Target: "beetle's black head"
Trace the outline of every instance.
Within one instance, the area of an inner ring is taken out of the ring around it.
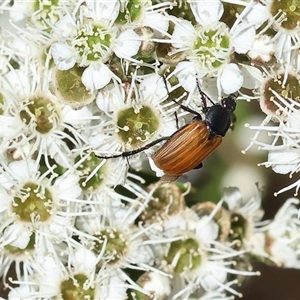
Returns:
[[[222,106],[228,110],[228,111],[233,112],[235,111],[236,107],[236,96],[234,95],[230,95],[227,97],[222,99],[221,102],[221,106]]]

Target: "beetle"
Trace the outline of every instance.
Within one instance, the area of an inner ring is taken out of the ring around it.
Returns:
[[[108,156],[101,156],[97,155],[98,158],[107,159],[121,157],[128,157],[145,150],[165,140],[165,143],[155,153],[153,157],[153,161],[158,168],[164,171],[166,178],[178,178],[183,174],[193,169],[201,168],[203,160],[207,158],[221,143],[223,138],[228,130],[232,126],[233,116],[236,106],[236,96],[232,94],[222,99],[220,103],[216,103],[211,99],[201,90],[197,80],[197,85],[200,93],[203,105],[203,112],[206,118],[203,120],[200,114],[194,110],[173,100],[181,108],[186,111],[194,114],[192,121],[180,128],[170,136],[158,139],[140,148],[114,155]],[[207,101],[211,102],[212,106],[207,106]]]

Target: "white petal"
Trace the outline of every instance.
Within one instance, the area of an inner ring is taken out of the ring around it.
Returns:
[[[138,51],[140,47],[141,43],[139,35],[135,33],[132,29],[124,31],[120,34],[116,42],[116,46],[114,49],[114,53],[120,58],[124,58],[131,57],[137,54]]]
[[[16,120],[15,118],[8,116],[0,115],[0,129],[1,127],[0,133],[0,137],[3,138],[9,139],[14,137],[16,133],[16,126],[17,128]],[[23,127],[22,125],[22,128],[24,131]]]
[[[65,43],[54,43],[51,47],[51,53],[53,57],[53,59],[56,65],[59,70],[67,70],[71,68],[75,65],[76,61],[76,54],[73,48],[68,45]]]
[[[121,107],[124,106],[124,102],[125,94],[124,89],[120,87],[113,84],[110,84],[106,86],[106,87],[102,89],[100,93],[97,94],[96,103],[99,109],[107,113],[108,114],[112,112],[114,112]]]
[[[295,152],[289,151],[270,151],[268,155],[268,162],[273,165],[272,166],[273,171],[280,174],[286,174],[292,172],[297,167],[299,159],[299,154],[296,150]]]
[[[300,112],[297,110],[294,111],[289,113],[288,112],[287,118],[287,122],[289,127],[298,129],[300,132]],[[291,146],[294,146],[295,141],[294,139],[290,140],[291,139],[287,139],[286,144],[291,144]]]
[[[226,202],[227,205],[229,210],[233,210],[233,209],[238,207],[241,206],[242,200],[242,195],[240,189],[235,187],[229,187],[224,189],[222,200]]]
[[[13,288],[9,293],[8,296],[8,300],[29,300],[33,297],[29,296],[26,297],[25,295],[32,295],[33,292],[37,293],[35,292],[37,291],[33,291],[34,289],[35,288],[29,285],[21,285],[23,286],[18,286]]]
[[[21,249],[25,249],[27,247],[30,240],[31,232],[27,227],[16,223],[11,225],[4,231],[3,238],[5,240],[11,240],[10,245],[17,247]]]
[[[57,179],[55,183],[59,197],[67,199],[76,198],[81,194],[81,189],[78,183],[79,181],[78,177],[74,174],[70,174],[67,176],[61,176]]]
[[[15,54],[21,55],[18,53],[21,53],[22,57],[24,54],[24,57],[31,57],[35,56],[40,57],[40,53],[41,49],[36,45],[33,43],[29,43],[28,40],[24,39],[25,40],[18,38],[13,38],[10,42],[9,46],[12,52],[17,53]],[[21,29],[21,25],[19,24],[18,25]]]
[[[268,10],[264,4],[262,4],[258,1],[252,1],[254,2],[250,2],[252,6],[252,7],[249,13],[245,15],[244,20],[250,24],[253,24],[257,28],[269,18],[268,14]]]
[[[120,278],[117,274],[112,268],[106,275],[107,270],[103,272],[103,277],[101,283],[96,290],[95,299],[115,300],[119,300],[128,298],[126,295],[126,291],[128,287],[127,287],[125,283],[125,279],[123,280],[120,275]]]
[[[242,87],[244,79],[241,71],[236,64],[234,64],[230,63],[223,68],[218,78],[218,86],[220,86],[222,90],[225,94],[229,94],[233,93],[237,91]]]
[[[107,1],[86,1],[85,4],[87,6],[88,10],[86,16],[89,17],[93,18],[94,21],[99,21],[99,20],[103,21],[114,22],[115,20],[118,16],[120,8],[120,2],[116,0],[111,0]]]
[[[12,196],[8,195],[6,191],[1,189],[0,190],[0,213],[1,213],[11,208],[12,198]],[[2,188],[1,182],[0,180],[0,184]]]
[[[206,272],[205,272],[203,277],[201,280],[201,285],[203,286],[205,290],[214,290],[220,287],[220,282],[225,282],[228,274],[227,273],[224,267],[224,269],[223,269],[215,263],[211,264],[208,263],[206,267]],[[213,299],[217,299],[219,298],[215,298]]]
[[[34,2],[30,1],[22,1],[18,0],[20,1],[14,1],[14,3],[11,10],[9,10],[10,17],[13,22],[19,22],[30,16],[33,13],[34,9]]]
[[[53,32],[59,36],[59,37],[68,38],[76,29],[76,24],[71,15],[70,14],[66,14],[66,15],[59,19],[59,21],[55,23],[55,26],[53,26]]]
[[[97,64],[93,64],[86,68],[83,73],[82,76],[82,82],[90,92],[94,92],[96,89],[100,89],[107,85],[110,81],[113,75],[109,68],[105,65],[101,63]]]
[[[31,91],[32,85],[30,81],[32,80],[32,77],[28,76],[24,71],[20,70],[14,70],[9,72],[4,76],[5,80],[1,81],[3,82],[3,88],[9,90],[7,91],[12,91],[16,94],[18,94],[23,100],[24,94],[28,95],[32,93]]]
[[[263,75],[261,71],[257,68],[256,67],[242,64],[240,64],[243,77],[244,78],[243,87],[249,89],[254,89],[259,88],[263,79]]]
[[[63,116],[64,120],[62,120],[66,123],[68,123],[76,127],[88,125],[93,115],[91,111],[86,107],[81,108],[80,110],[76,110],[72,109],[69,105],[65,105],[67,106],[63,107]]]
[[[160,169],[156,166],[152,158],[151,157],[147,158],[149,159],[150,168],[155,172],[156,172],[156,176],[159,177],[161,177],[165,175],[165,173]]]
[[[81,248],[76,249],[72,263],[75,267],[77,272],[83,272],[86,274],[91,274],[95,269],[96,263],[97,265],[97,260],[96,256],[93,251],[87,249],[83,247],[79,247]]]
[[[195,38],[196,33],[195,29],[191,23],[185,20],[180,20],[176,19],[175,24],[175,25],[171,40],[172,40],[172,45],[177,48],[181,48],[185,46],[186,45],[191,45],[192,43]]]
[[[145,15],[145,17],[143,21],[144,26],[148,26],[156,31],[157,31],[163,35],[167,32],[169,25],[169,20],[163,15],[159,13],[156,13],[152,12],[150,13]]]
[[[171,292],[171,284],[170,279],[166,276],[164,276],[156,272],[151,272],[148,274],[149,278],[142,286],[142,288],[151,293],[151,295],[155,295],[154,300],[155,298],[160,299],[165,299]]]
[[[143,245],[145,246],[133,247],[131,248],[130,253],[131,254],[127,254],[132,258],[130,260],[135,262],[137,265],[142,264],[153,265],[154,261],[154,256],[153,252],[149,246],[150,245]],[[140,241],[140,244],[142,244],[142,241]]]
[[[297,255],[295,250],[291,247],[283,242],[279,241],[275,241],[277,242],[273,242],[272,246],[270,248],[272,258],[278,266],[283,266],[289,268],[299,268],[299,263]]]
[[[9,167],[15,178],[22,182],[32,178],[33,174],[37,171],[37,166],[36,161],[29,159],[25,161],[15,161],[10,163],[9,166]]]
[[[203,216],[199,222],[197,223],[196,230],[196,234],[198,238],[200,238],[201,241],[210,243],[209,242],[214,240],[218,237],[219,229],[218,225],[213,221],[212,220],[208,222],[207,223],[208,216]]]
[[[195,68],[195,64],[192,62],[188,61],[184,61],[177,64],[176,68],[175,68],[174,72],[183,88],[187,91],[190,92],[194,92],[196,85],[196,74],[199,75]]]
[[[143,81],[141,86],[140,91],[143,96],[144,100],[154,97],[162,100],[168,96],[168,92],[167,91],[166,86],[162,77],[158,76],[155,74],[151,74],[151,75],[146,77]]]
[[[209,25],[219,20],[223,14],[224,10],[223,4],[218,0],[209,1],[205,0],[198,0],[190,3],[193,13],[197,22],[201,24],[202,26]]]
[[[272,41],[272,37],[264,34],[256,36],[252,46],[252,49],[249,50],[247,54],[252,60],[263,62],[269,62],[273,58],[275,51],[275,43],[276,42]]]
[[[235,29],[233,33],[232,31],[234,50],[235,48],[235,52],[239,53],[244,54],[247,52],[251,49],[255,39],[256,31],[254,26],[250,26],[246,23],[240,23]]]

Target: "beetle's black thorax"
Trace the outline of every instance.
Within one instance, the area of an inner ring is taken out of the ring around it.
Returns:
[[[214,105],[212,106],[207,108],[205,112],[205,120],[209,129],[210,129],[211,133],[210,139],[211,138],[215,136],[225,136],[225,135],[229,128],[231,124],[231,116],[232,112],[227,109],[227,108],[220,105]]]

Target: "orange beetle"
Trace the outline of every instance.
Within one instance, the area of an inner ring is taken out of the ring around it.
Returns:
[[[121,157],[127,157],[136,154],[149,148],[162,141],[166,141],[164,145],[154,154],[153,160],[156,166],[163,171],[167,177],[176,178],[193,169],[201,168],[203,160],[207,157],[221,144],[222,140],[232,123],[232,116],[236,106],[236,96],[232,95],[222,99],[220,104],[216,104],[203,92],[199,88],[203,104],[203,111],[206,117],[204,121],[199,113],[173,100],[176,103],[183,109],[195,115],[192,122],[184,126],[168,137],[163,137],[152,142],[138,149],[111,156],[101,156],[97,155],[97,157],[105,159]],[[206,99],[213,104],[207,108]]]
[[[202,165],[202,161],[215,149],[219,146],[222,141],[222,136],[217,136],[209,140],[210,133],[207,129],[207,125],[202,121],[195,120],[191,123],[178,130],[154,155],[153,160],[156,166],[162,170],[163,170],[166,175],[171,176],[178,177],[184,173],[196,168],[200,168]]]

